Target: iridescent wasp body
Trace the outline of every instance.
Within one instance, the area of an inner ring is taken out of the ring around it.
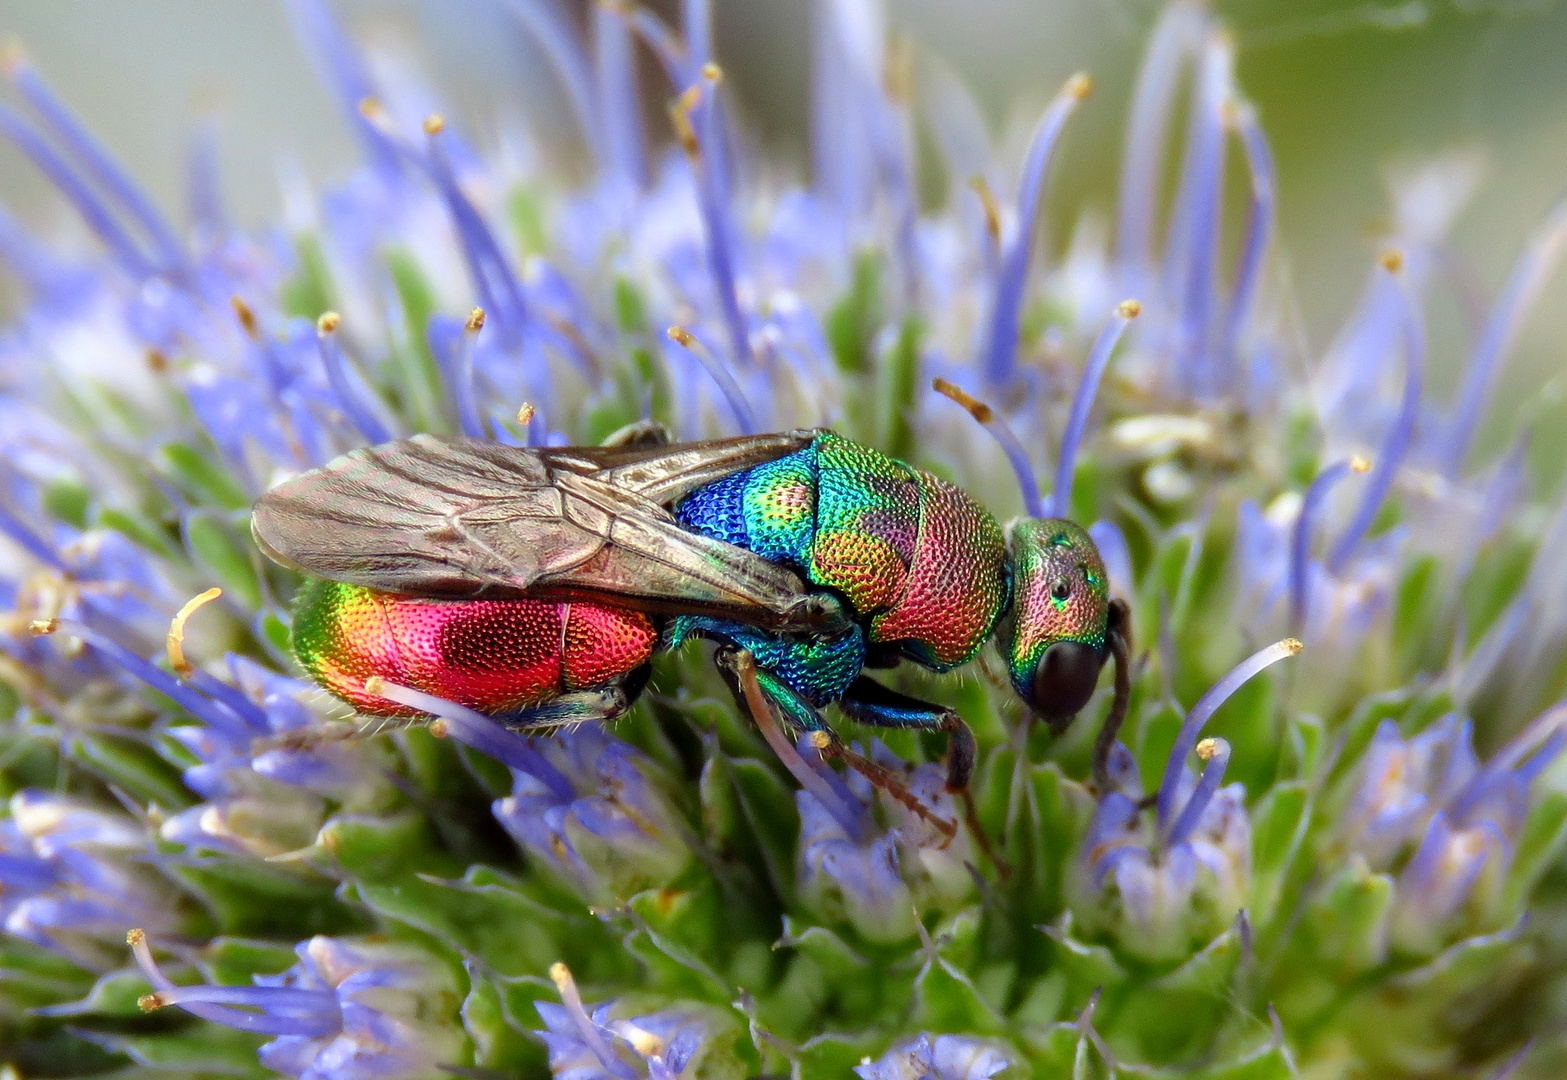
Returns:
[[[998,637],[1014,689],[1057,732],[1087,701],[1110,654],[1118,657],[1118,697],[1095,760],[1100,775],[1126,700],[1126,621],[1123,605],[1110,602],[1104,563],[1086,531],[1063,519],[1025,518],[1004,531],[990,514],[956,486],[825,429],[673,445],[656,435],[605,447],[519,448],[480,440],[422,435],[359,450],[272,489],[254,507],[253,536],[269,557],[312,577],[297,602],[293,637],[300,662],[321,685],[363,712],[390,716],[415,712],[375,692],[384,681],[455,701],[522,731],[616,717],[644,686],[652,653],[699,635],[719,642],[718,662],[741,706],[762,724],[761,701],[797,733],[816,733],[819,748],[868,767],[844,749],[819,711],[833,701],[855,721],[880,727],[937,729],[949,732],[948,785],[965,794],[974,759],[973,736],[955,711],[892,691],[863,672],[907,660],[940,673],[971,660],[993,634]]]

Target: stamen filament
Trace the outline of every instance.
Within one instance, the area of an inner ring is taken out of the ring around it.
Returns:
[[[453,362],[452,385],[460,426],[464,434],[473,438],[489,438],[488,426],[478,409],[473,358],[478,336],[485,323],[485,310],[479,306],[471,309],[456,347]]]
[[[1169,835],[1175,800],[1187,754],[1191,752],[1203,727],[1213,715],[1242,685],[1274,663],[1298,653],[1303,646],[1296,639],[1284,639],[1255,653],[1235,666],[1201,697],[1183,722],[1169,756],[1158,793],[1157,812],[1160,834]]]
[[[365,692],[439,718],[442,725],[437,733],[449,735],[466,745],[538,780],[562,803],[571,801],[577,796],[568,779],[523,737],[506,729],[490,717],[454,702],[391,682],[377,675],[365,679]]]
[[[1026,449],[1016,435],[999,415],[988,405],[973,397],[956,385],[938,377],[932,383],[933,389],[961,406],[990,433],[1003,451],[1012,467],[1024,501],[1025,511],[1029,517],[1038,518],[1047,516],[1046,505],[1040,492],[1037,476]]]
[[[1070,502],[1075,472],[1075,462],[1087,425],[1094,400],[1115,348],[1129,322],[1141,313],[1141,304],[1135,300],[1129,299],[1118,305],[1109,322],[1097,337],[1086,362],[1083,376],[1076,391],[1058,459],[1054,490],[1048,504],[1048,513],[1066,518],[1071,512]]]
[[[329,311],[320,316],[317,323],[319,353],[324,366],[329,384],[345,415],[371,445],[389,441],[393,436],[373,410],[362,398],[350,380],[348,365],[336,338],[340,319],[336,312]]]
[[[1231,754],[1231,747],[1225,739],[1212,738],[1202,740],[1195,748],[1196,755],[1206,763],[1200,778],[1185,806],[1162,840],[1166,849],[1186,841],[1197,827],[1222,782]]]
[[[1371,527],[1412,443],[1421,400],[1426,347],[1424,325],[1418,302],[1410,291],[1404,275],[1402,253],[1392,251],[1384,254],[1381,264],[1392,280],[1399,303],[1399,315],[1405,346],[1405,381],[1400,410],[1384,441],[1357,512],[1330,555],[1327,564],[1329,571],[1336,575],[1342,571],[1355,547]]]
[[[1015,370],[1022,300],[1034,243],[1034,231],[1045,181],[1061,134],[1068,119],[1091,90],[1092,83],[1087,75],[1079,73],[1068,80],[1044,112],[1035,130],[1024,165],[1018,196],[1018,229],[1004,255],[991,315],[988,341],[985,351],[984,367],[986,382],[992,385],[1004,385],[1012,379]]]
[[[555,984],[565,1007],[582,1040],[599,1060],[605,1069],[623,1080],[638,1080],[636,1071],[616,1054],[604,1038],[604,1032],[593,1022],[584,1005],[573,977],[564,962],[555,962],[549,969],[550,978]]]
[[[1322,471],[1307,488],[1292,532],[1289,569],[1290,595],[1290,625],[1299,633],[1304,631],[1309,599],[1309,560],[1311,539],[1323,500],[1338,482],[1352,473],[1363,474],[1370,471],[1371,464],[1367,458],[1357,456],[1333,464]]]
[[[668,338],[683,348],[694,357],[715,381],[729,405],[742,434],[754,434],[758,429],[751,407],[733,374],[725,364],[711,353],[691,332],[678,325],[669,327],[666,333]]]

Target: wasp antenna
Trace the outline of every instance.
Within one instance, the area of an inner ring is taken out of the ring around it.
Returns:
[[[183,646],[186,622],[199,609],[222,595],[222,588],[213,587],[199,594],[187,601],[171,620],[166,639],[166,652],[172,669],[180,676],[188,680],[193,672],[193,668],[184,653]]]
[[[991,434],[1008,458],[1019,484],[1028,516],[1037,518],[1046,516],[1045,505],[1039,491],[1037,476],[1026,450],[1015,434],[990,406],[975,398],[959,387],[941,378],[935,378],[932,384],[934,390],[960,405]]]
[[[1141,303],[1134,299],[1128,299],[1120,303],[1094,343],[1085,366],[1084,373],[1074,397],[1071,411],[1058,458],[1054,489],[1050,501],[1050,512],[1057,516],[1069,516],[1076,460],[1097,392],[1112,355],[1127,325],[1142,312]]]

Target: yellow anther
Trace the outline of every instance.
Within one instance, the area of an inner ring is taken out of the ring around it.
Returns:
[[[667,336],[672,340],[686,348],[692,348],[695,342],[694,336],[686,329],[678,325],[671,325],[666,332]]]
[[[486,318],[486,312],[480,307],[474,307],[470,312],[465,325],[466,329],[473,332],[481,330],[485,324]]]
[[[166,650],[172,669],[183,678],[188,678],[194,670],[184,654],[183,647],[185,627],[188,620],[198,609],[221,596],[223,591],[219,588],[213,587],[190,599],[171,620],[166,639]]]
[[[1195,748],[1195,753],[1201,760],[1206,761],[1210,760],[1219,752],[1221,741],[1215,738],[1205,738],[1198,743]]]
[[[711,83],[716,84],[722,81],[723,77],[723,73],[719,65],[715,62],[709,61],[702,66],[701,73],[704,79]]]
[[[968,185],[979,198],[985,218],[986,229],[993,241],[999,244],[1001,237],[1001,228],[1000,209],[992,189],[983,175],[975,175],[968,180]]]
[[[809,738],[809,742],[811,746],[819,751],[827,750],[832,744],[832,738],[825,731],[815,731],[810,733]]]
[[[1128,299],[1121,302],[1117,307],[1117,313],[1120,317],[1128,319],[1133,319],[1139,316],[1142,311],[1142,306],[1139,300],[1133,299]]]
[[[1299,640],[1292,638],[1288,638],[1283,640],[1279,643],[1284,650],[1290,655],[1298,654],[1303,649],[1303,645]]]
[[[336,311],[326,311],[317,320],[318,334],[323,335],[335,333],[340,325],[341,317]]]
[[[426,135],[433,136],[439,134],[444,130],[445,124],[444,117],[439,113],[432,113],[422,122],[422,128]]]
[[[245,333],[253,340],[259,339],[259,331],[255,315],[253,311],[243,298],[236,294],[230,297],[230,304]]]
[[[1086,98],[1093,90],[1093,78],[1085,72],[1079,72],[1070,77],[1063,86],[1063,92],[1079,100]]]
[[[1354,455],[1349,460],[1349,465],[1352,471],[1359,474],[1363,474],[1369,472],[1372,468],[1372,462],[1369,458],[1359,455]]]
[[[140,996],[137,1000],[137,1005],[144,1012],[151,1012],[163,1007],[166,1004],[160,995],[155,992]]]
[[[1391,274],[1398,274],[1402,269],[1405,261],[1403,252],[1398,249],[1388,249],[1381,253],[1379,260],[1380,265]]]
[[[938,377],[934,379],[932,385],[933,389],[962,406],[982,425],[990,423],[994,417],[994,413],[990,406],[973,397],[956,385]]]
[[[58,620],[53,618],[32,620],[29,624],[29,633],[34,636],[46,636],[54,633],[58,628]]]
[[[145,940],[145,933],[143,929],[135,928],[127,932],[126,939],[126,944],[134,948],[142,944]]]
[[[535,414],[535,408],[530,402],[524,402],[520,407],[517,414],[516,419],[520,425],[527,426],[531,421]]]

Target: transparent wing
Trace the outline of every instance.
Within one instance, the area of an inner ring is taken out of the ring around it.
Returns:
[[[782,456],[807,444],[814,432],[789,433],[662,447],[531,449],[472,439],[424,435],[355,451],[322,468],[301,475],[268,492],[254,507],[251,527],[257,543],[273,560],[311,575],[395,593],[459,598],[500,597],[603,601],[655,612],[721,615],[781,629],[812,621],[801,602],[808,594],[798,576],[743,549],[687,531],[677,524],[666,507],[697,487],[744,468]]]

